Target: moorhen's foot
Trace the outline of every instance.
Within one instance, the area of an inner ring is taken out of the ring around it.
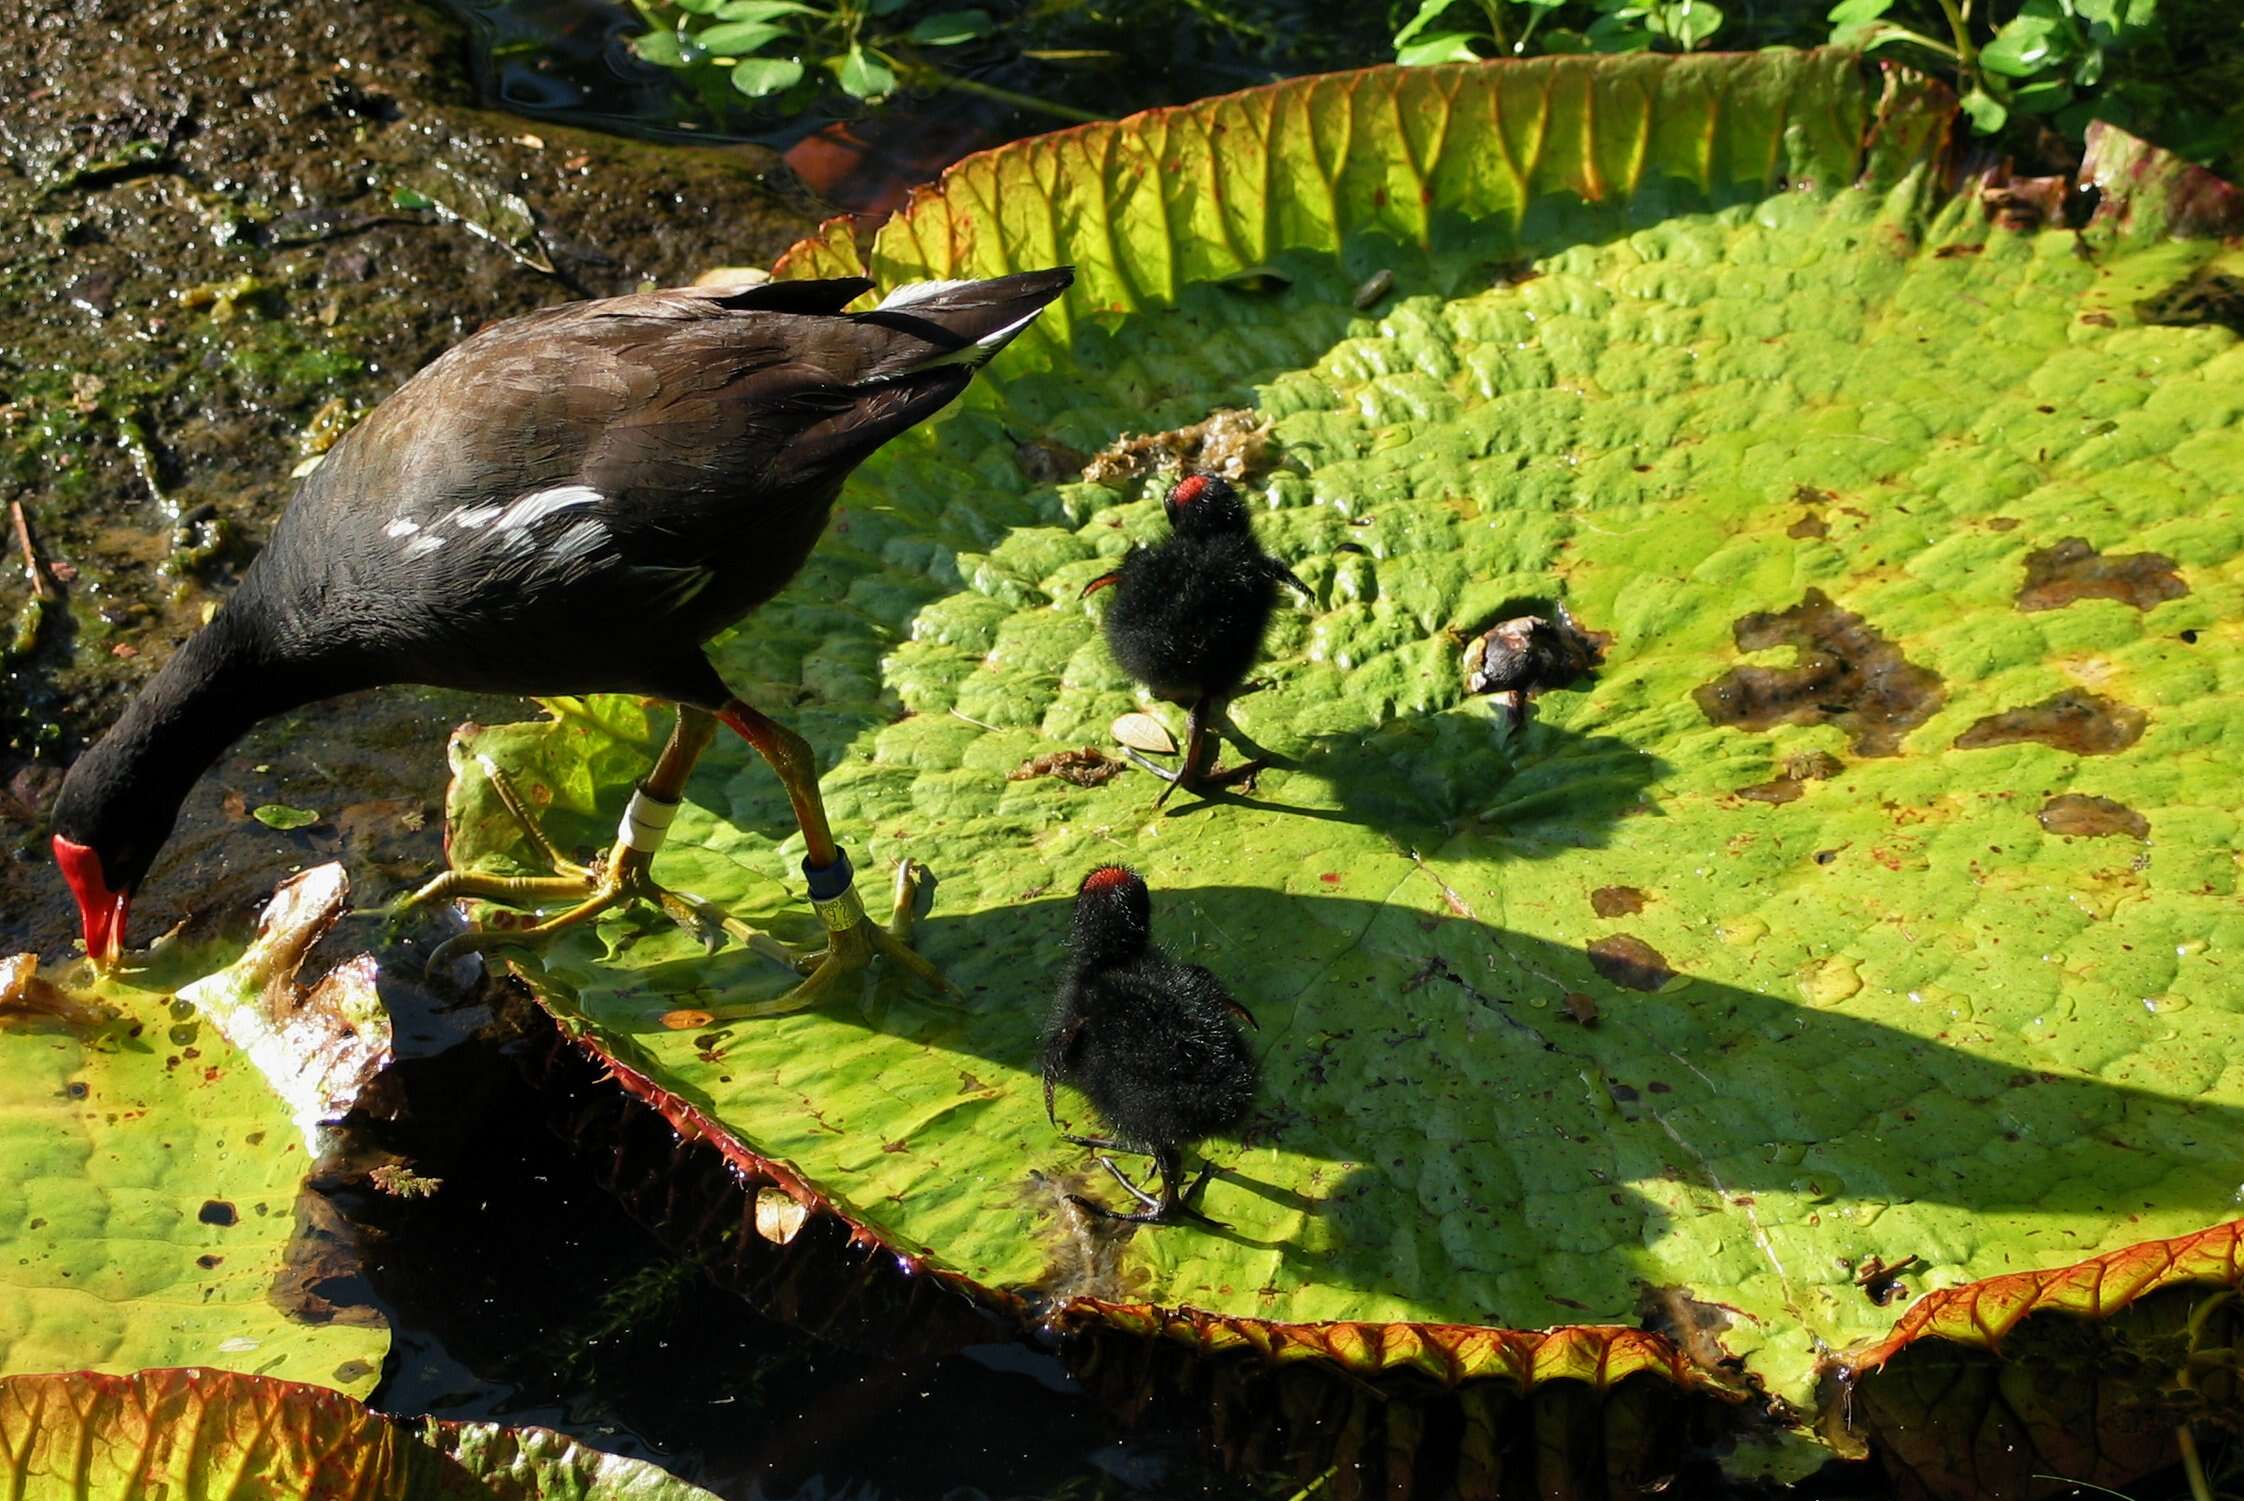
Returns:
[[[841,982],[868,969],[875,957],[887,958],[940,994],[951,989],[937,968],[909,946],[915,905],[927,868],[910,858],[899,862],[895,873],[893,906],[886,926],[872,922],[856,893],[846,856],[828,871],[811,871],[813,906],[829,931],[825,949],[806,954],[789,951],[789,962],[807,977],[791,990],[771,1000],[711,1008],[693,1013],[698,1026],[788,1014],[810,1008],[824,1002]]]
[[[1124,1223],[1159,1224],[1190,1220],[1215,1229],[1229,1229],[1229,1224],[1214,1219],[1191,1205],[1187,1200],[1198,1195],[1213,1174],[1214,1164],[1206,1164],[1182,1194],[1175,1192],[1173,1179],[1164,1175],[1164,1195],[1157,1197],[1148,1193],[1131,1180],[1109,1157],[1101,1156],[1098,1161],[1142,1207],[1137,1213],[1117,1211],[1081,1195],[1069,1194],[1069,1198],[1090,1213]]]
[[[630,900],[649,902],[712,950],[725,935],[783,964],[793,964],[792,950],[699,897],[670,890],[653,881],[648,871],[652,856],[620,844],[587,866],[566,859],[552,843],[507,775],[486,759],[483,769],[492,787],[554,876],[510,877],[448,869],[399,902],[399,910],[437,901],[473,898],[513,907],[572,900],[576,903],[557,915],[520,927],[477,927],[447,940],[430,953],[424,969],[432,975],[462,955],[507,946],[534,945]]]

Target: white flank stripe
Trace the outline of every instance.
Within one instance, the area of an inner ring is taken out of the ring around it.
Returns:
[[[403,549],[403,558],[412,559],[431,553],[444,545],[444,539],[433,534],[416,538]]]
[[[526,527],[559,510],[571,507],[597,504],[605,499],[601,492],[587,485],[575,484],[546,489],[523,496],[508,506],[500,517],[499,524],[504,529]]]
[[[455,528],[468,529],[480,527],[502,514],[503,507],[489,504],[454,511],[450,519]]]
[[[404,518],[400,518],[388,524],[384,530],[384,535],[397,540],[412,535],[420,530],[419,523]]]

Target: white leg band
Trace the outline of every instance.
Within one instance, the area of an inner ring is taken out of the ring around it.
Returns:
[[[660,850],[680,804],[653,796],[643,786],[635,789],[618,825],[617,843],[649,855]]]

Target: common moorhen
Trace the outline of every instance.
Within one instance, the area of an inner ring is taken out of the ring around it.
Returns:
[[[1118,569],[1088,583],[1084,595],[1114,584],[1116,593],[1104,619],[1105,637],[1115,663],[1159,697],[1190,706],[1182,764],[1175,774],[1160,771],[1133,754],[1132,758],[1169,781],[1156,806],[1180,786],[1222,785],[1252,773],[1266,763],[1257,758],[1219,777],[1203,766],[1211,723],[1226,723],[1226,710],[1258,656],[1281,582],[1307,596],[1310,591],[1285,565],[1265,552],[1254,536],[1248,509],[1234,487],[1219,475],[1198,472],[1179,481],[1163,500],[1173,536],[1153,548],[1132,548]]]
[[[624,815],[614,848],[594,866],[517,879],[448,871],[410,900],[468,896],[521,904],[574,898],[569,910],[529,928],[465,933],[434,955],[541,937],[635,896],[689,909],[647,875],[695,762],[722,722],[749,740],[784,782],[808,848],[803,866],[829,941],[788,1001],[800,1005],[879,952],[934,980],[933,968],[866,916],[823,812],[810,745],[732,694],[703,654],[702,643],[778,592],[808,558],[844,478],[880,445],[955,399],[981,366],[1073,281],[1062,268],[985,280],[904,285],[871,312],[841,312],[873,284],[860,277],[667,290],[547,308],[484,329],[419,372],[346,435],[304,482],[235,593],[70,769],[55,805],[53,850],[79,904],[88,954],[105,968],[120,956],[129,901],[170,832],[186,792],[223,749],[260,719],[329,695],[398,682],[539,695],[626,693],[673,700],[677,725]],[[500,790],[549,857],[553,851],[503,781]],[[908,863],[899,874],[899,901],[911,898]]]
[[[1097,1150],[1150,1153],[1161,1177],[1158,1197],[1142,1190],[1106,1155],[1097,1159],[1143,1207],[1138,1213],[1121,1213],[1075,1195],[1075,1201],[1099,1215],[1131,1222],[1165,1222],[1184,1216],[1221,1227],[1187,1202],[1211,1176],[1212,1163],[1180,1192],[1182,1148],[1241,1124],[1255,1096],[1260,1070],[1238,1022],[1254,1020],[1213,974],[1202,966],[1179,964],[1150,940],[1150,895],[1142,879],[1123,866],[1102,866],[1082,878],[1072,915],[1070,966],[1058,992],[1045,1035],[1042,1069],[1047,1116],[1054,1124],[1054,1086],[1062,1080],[1080,1088],[1115,1135],[1111,1139],[1065,1134],[1065,1140]]]

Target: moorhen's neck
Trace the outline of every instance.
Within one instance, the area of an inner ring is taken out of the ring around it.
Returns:
[[[263,630],[256,602],[238,593],[208,624],[187,640],[133,699],[117,722],[81,759],[95,764],[87,769],[118,795],[153,809],[175,810],[199,777],[235,741],[259,720],[356,685],[312,681],[317,675],[278,657]]]

